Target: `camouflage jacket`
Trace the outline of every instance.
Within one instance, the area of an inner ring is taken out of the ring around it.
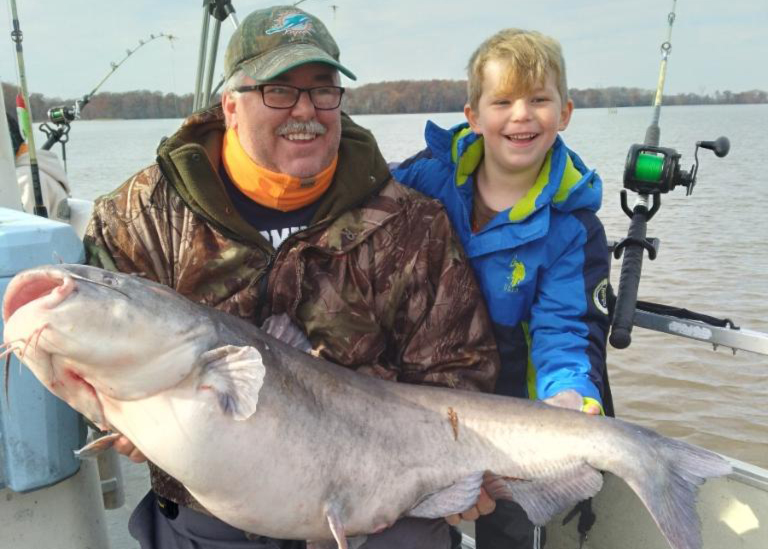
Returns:
[[[371,134],[344,115],[338,165],[333,183],[323,197],[310,227],[289,237],[275,250],[235,209],[218,174],[224,125],[220,107],[189,117],[177,133],[159,145],[157,163],[137,173],[112,193],[98,199],[84,240],[90,265],[136,274],[168,285],[186,297],[260,324],[270,314],[287,313],[325,359],[370,375],[390,380],[491,391],[498,372],[498,357],[488,316],[470,267],[439,203],[394,182]],[[179,483],[152,466],[152,487],[163,497],[200,509]]]

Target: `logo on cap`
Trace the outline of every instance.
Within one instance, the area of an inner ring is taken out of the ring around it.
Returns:
[[[273,23],[273,26],[266,30],[266,34],[270,35],[281,32],[293,36],[300,36],[309,34],[313,28],[310,18],[305,14],[293,12],[282,13]]]

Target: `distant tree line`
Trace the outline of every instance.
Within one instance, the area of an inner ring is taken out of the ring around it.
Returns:
[[[140,119],[163,118],[183,118],[192,111],[193,94],[179,95],[155,91],[142,90],[121,93],[103,92],[94,95],[83,109],[80,117],[85,120],[94,119]],[[50,108],[63,106],[73,107],[76,99],[48,98],[39,93],[31,93],[29,99],[29,106],[34,120],[41,122],[47,119],[47,113]],[[2,85],[6,111],[10,113],[15,113],[15,98],[17,94],[17,86],[3,82]]]
[[[462,111],[467,97],[466,81],[444,80],[430,80],[428,81],[399,81],[375,83],[349,89],[345,92],[343,109],[350,114],[379,114],[445,112],[455,112]]]
[[[343,109],[351,114],[385,114],[406,113],[457,112],[462,110],[466,100],[466,82],[453,80],[430,80],[426,81],[399,81],[370,84],[348,89],[344,97]],[[102,92],[94,96],[82,112],[82,119],[133,119],[156,118],[181,118],[192,112],[193,94],[180,95],[142,90],[120,93]],[[606,88],[571,89],[570,94],[577,108],[621,107],[648,106],[652,104],[655,92],[638,88],[610,87]],[[760,90],[734,92],[726,90],[704,95],[689,93],[663,96],[664,105],[753,104],[768,104],[768,92]],[[74,105],[75,99],[47,98],[37,92],[30,95],[31,112],[35,121],[43,121],[51,107]],[[2,82],[6,110],[10,113],[15,112],[16,86]]]
[[[647,106],[652,105],[655,97],[655,91],[645,90],[637,88],[610,87],[606,88],[572,89],[569,92],[577,108],[624,107]],[[768,92],[760,90],[753,90],[735,93],[727,90],[725,91],[715,91],[713,95],[702,95],[691,93],[668,95],[664,95],[662,101],[663,105],[700,105],[723,104],[763,104],[768,103]]]
[[[467,98],[466,81],[431,80],[429,81],[399,81],[370,84],[347,90],[345,94],[344,109],[351,114],[382,114],[438,112],[457,112],[462,110]],[[637,88],[610,87],[608,88],[570,89],[569,93],[574,102],[576,108],[622,107],[651,106],[656,92]],[[760,90],[752,90],[744,92],[717,91],[712,95],[685,94],[667,95],[663,96],[663,104],[668,105],[747,104],[761,104],[768,103],[768,92]]]

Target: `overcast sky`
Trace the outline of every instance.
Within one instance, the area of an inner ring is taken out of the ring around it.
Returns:
[[[667,34],[667,17],[672,0],[525,0],[307,0],[300,6],[323,19],[340,45],[342,62],[359,76],[356,84],[345,80],[347,86],[397,79],[464,79],[467,57],[483,39],[503,27],[537,29],[558,39],[563,44],[570,88],[622,86],[652,89],[656,87],[661,56],[659,49]],[[117,62],[152,33],[171,33],[179,38],[171,45],[167,40],[156,40],[142,47],[104,85],[100,91],[154,90],[183,94],[193,91],[203,13],[201,0],[17,0],[29,90],[50,97],[74,98],[90,92],[109,71],[111,62]],[[768,0],[678,0],[665,92],[669,93],[768,90]],[[11,19],[8,1],[3,2],[6,31],[0,45],[0,80],[17,82],[15,51],[10,37]],[[241,20],[252,10],[272,5],[264,0],[232,0]],[[221,54],[234,27],[227,21],[222,27]]]

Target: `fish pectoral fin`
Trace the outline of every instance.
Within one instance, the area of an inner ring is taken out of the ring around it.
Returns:
[[[257,408],[259,393],[263,384],[265,372],[261,353],[255,348],[250,346],[240,347],[228,345],[207,352],[201,355],[201,375],[197,390],[211,390],[216,394],[220,408],[223,413],[232,415],[235,420],[245,420],[254,414]]]
[[[464,512],[473,506],[478,499],[483,481],[484,471],[479,471],[458,480],[448,487],[428,495],[424,498],[406,514],[410,516],[422,518],[440,518]]]
[[[326,509],[326,517],[331,531],[337,545],[337,549],[349,549],[346,536],[345,528],[338,509],[336,505],[328,505]]]
[[[602,473],[586,464],[562,472],[560,475],[547,478],[523,479],[506,477],[494,474],[488,475],[483,486],[492,498],[512,500],[518,503],[525,511],[529,518],[535,525],[543,526],[555,515],[596,494],[602,488],[603,478]]]
[[[98,438],[88,443],[80,449],[74,451],[75,457],[79,459],[83,459],[96,457],[113,446],[115,440],[122,436],[120,433],[109,433]]]

